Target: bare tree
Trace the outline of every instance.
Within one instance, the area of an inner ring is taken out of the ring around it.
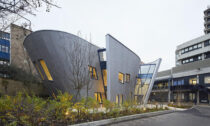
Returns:
[[[30,20],[25,17],[28,14],[36,16],[35,15],[37,14],[33,13],[39,8],[45,6],[46,8],[46,12],[49,12],[52,6],[55,7],[59,7],[55,4],[54,0],[0,0],[0,30],[3,31],[7,29],[9,27],[10,23],[13,23],[20,19],[24,19],[28,21],[30,27],[31,23]]]
[[[75,97],[76,100],[80,99],[81,97],[80,93],[82,89],[86,88],[87,98],[89,95],[89,91],[92,87],[91,78],[92,77],[89,69],[92,64],[94,60],[94,51],[92,47],[93,45],[90,43],[86,42],[82,39],[80,38],[76,38],[76,40],[64,48],[67,62],[68,62],[68,67],[67,72],[69,72],[71,76],[68,77],[69,81],[73,87],[73,88],[76,92]]]

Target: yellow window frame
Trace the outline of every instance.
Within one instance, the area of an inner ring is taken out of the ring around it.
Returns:
[[[39,67],[37,63],[35,63],[35,65],[42,79],[43,80],[44,80],[44,76],[43,76]]]
[[[47,75],[48,80],[53,81],[53,79],[46,64],[44,60],[41,60],[39,61],[41,65],[43,70],[44,70],[46,77]]]

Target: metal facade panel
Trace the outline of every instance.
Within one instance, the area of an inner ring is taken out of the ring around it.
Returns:
[[[110,101],[114,102],[117,95],[123,95],[123,100],[128,100],[131,92],[134,94],[134,90],[136,82],[136,77],[138,73],[140,62],[141,64],[141,61],[139,57],[129,49],[117,40],[110,35],[106,35],[106,40],[107,60],[107,97]],[[130,74],[130,78],[131,78],[129,83],[125,83],[123,84],[119,82],[118,77],[119,72],[126,74],[126,73]]]
[[[68,61],[67,63],[66,51],[70,51],[71,49],[71,45],[73,45],[79,38],[79,44],[82,46],[86,44],[90,44],[91,46],[94,57],[92,64],[86,64],[87,66],[90,65],[96,67],[97,72],[98,76],[98,80],[91,80],[92,87],[89,91],[89,96],[95,97],[94,96],[94,92],[104,92],[102,83],[100,67],[97,51],[100,48],[96,46],[87,42],[87,41],[76,36],[65,32],[55,31],[46,30],[44,31],[38,31],[31,34],[25,39],[24,44],[25,47],[32,61],[39,64],[39,60],[43,59],[46,63],[51,75],[52,75],[53,81],[48,81],[46,76],[42,70],[45,79],[44,82],[45,85],[49,90],[51,94],[57,92],[57,90],[60,90],[64,92],[68,92],[74,95],[76,92],[74,88],[73,89],[73,84],[69,81],[69,77],[72,74],[68,71],[70,67]],[[83,88],[80,93],[81,93],[81,96],[85,97],[86,95],[86,88]],[[41,68],[40,63],[39,66]]]

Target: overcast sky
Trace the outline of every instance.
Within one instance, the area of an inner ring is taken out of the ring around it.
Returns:
[[[195,38],[204,35],[203,28],[204,30],[204,16],[203,12],[210,4],[210,0],[56,0],[61,9],[53,8],[50,13],[47,13],[42,11],[38,12],[36,17],[28,16],[33,23],[32,28],[33,31],[47,29],[59,30],[71,33],[77,35],[77,31],[81,31],[83,39],[86,35],[88,39],[91,32],[92,38],[92,42],[100,47],[105,47],[105,35],[109,33],[140,56],[141,60],[146,63],[153,61],[159,58],[163,58],[160,70],[165,70],[175,66],[175,50],[177,45]]]

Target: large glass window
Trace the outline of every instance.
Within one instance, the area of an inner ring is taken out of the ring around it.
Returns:
[[[204,79],[204,83],[206,84],[210,84],[210,76],[205,76]]]
[[[95,67],[89,66],[88,65],[89,73],[89,74],[92,79],[97,79],[95,80],[99,79],[97,77],[97,72]]]
[[[46,64],[44,60],[40,60],[40,65],[41,63],[42,69],[44,70],[46,77],[47,75],[48,80],[51,80],[52,82],[53,79]]]
[[[184,85],[184,79],[177,79],[179,80],[174,80],[173,82],[173,86],[182,85]]]
[[[126,74],[126,78],[125,79],[126,83],[129,83],[130,81],[130,74]]]
[[[118,79],[120,83],[124,83],[124,74],[120,72],[119,71],[118,78]]]
[[[192,85],[196,85],[197,83],[197,78],[196,77],[194,78],[190,78],[189,80],[189,84]]]

